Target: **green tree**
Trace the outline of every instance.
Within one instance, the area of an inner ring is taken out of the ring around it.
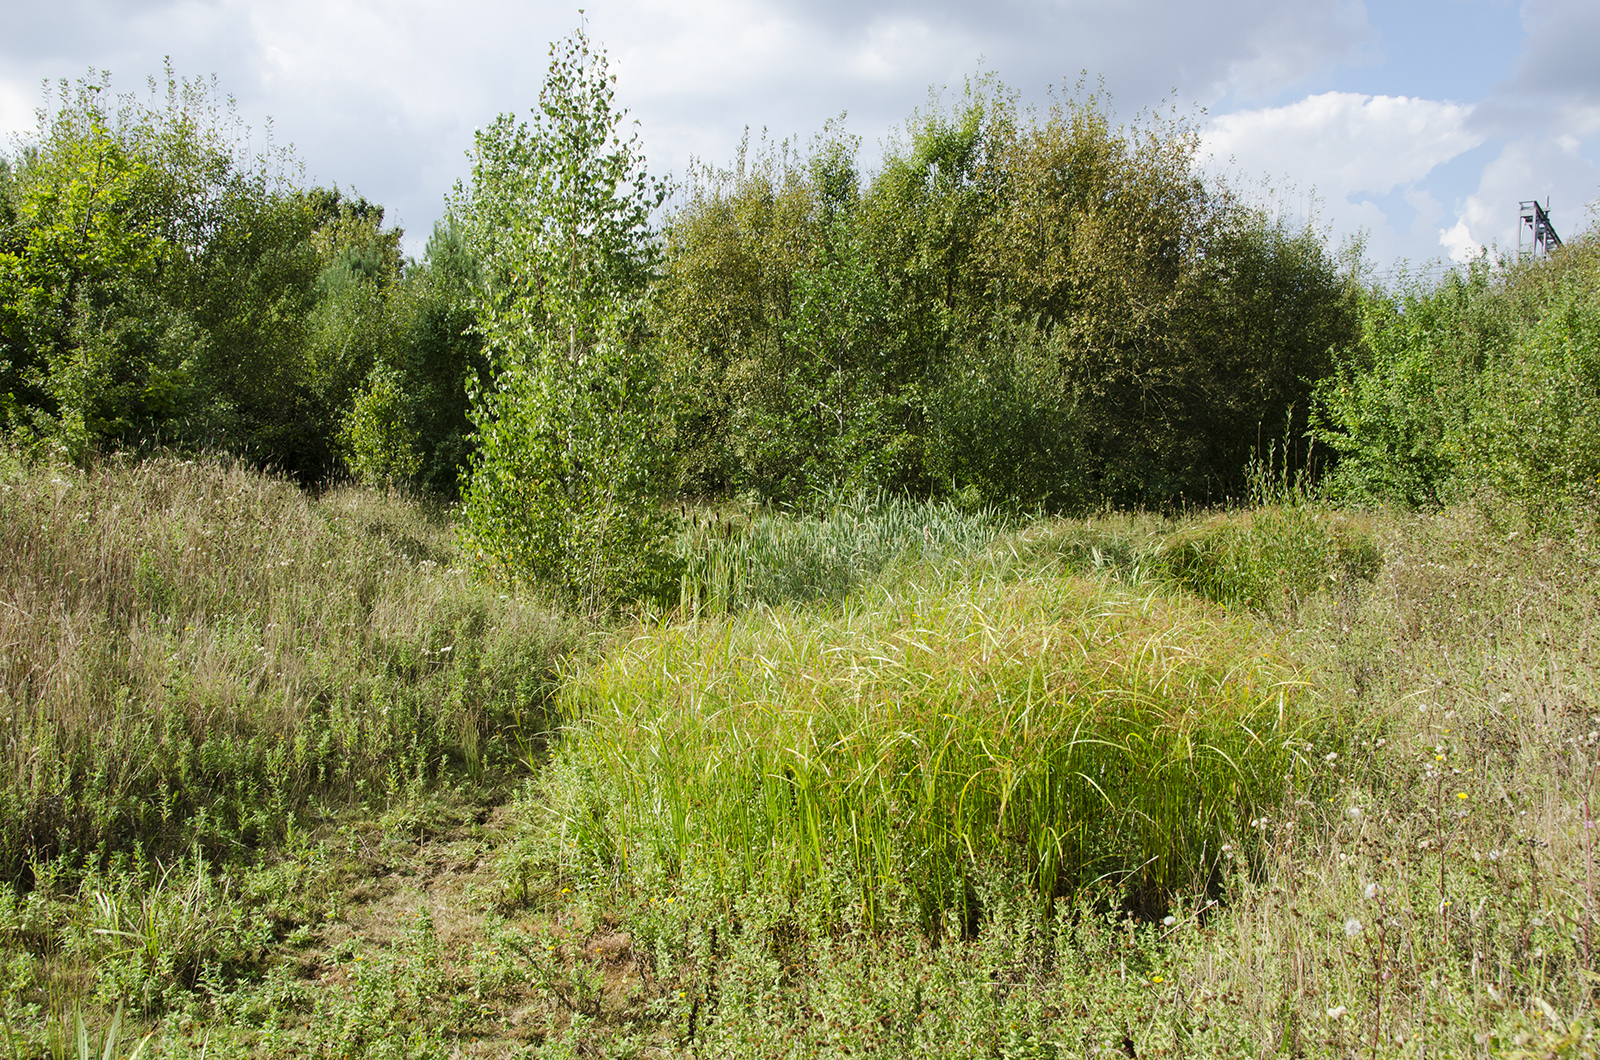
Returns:
[[[913,116],[870,182],[858,177],[851,140],[831,126],[804,159],[770,152],[700,185],[670,220],[659,320],[689,422],[680,425],[679,446],[699,478],[691,486],[754,491],[769,499],[792,501],[816,485],[876,485],[922,492],[948,490],[988,502],[1067,508],[1102,502],[1159,504],[1242,496],[1251,449],[1261,440],[1304,428],[1312,384],[1330,370],[1330,352],[1354,335],[1353,292],[1314,231],[1293,231],[1203,180],[1195,164],[1198,132],[1182,118],[1151,115],[1124,127],[1113,124],[1102,99],[1079,92],[1042,113],[1021,109],[1014,94],[981,77],[949,108],[937,100]]]
[[[164,85],[151,79],[147,96],[111,94],[108,74],[59,85],[34,137],[21,145],[11,177],[0,184],[0,390],[9,429],[60,445],[78,459],[98,449],[161,445],[228,450],[316,483],[339,469],[334,436],[370,368],[395,341],[387,302],[400,274],[399,231],[382,229],[382,208],[331,189],[294,187],[296,165],[288,151],[253,151],[247,130],[210,80],[181,80],[168,68]]]
[[[300,462],[334,471],[349,452],[341,438],[357,402],[374,373],[384,377],[381,366],[394,362],[404,341],[404,303],[400,229],[383,230],[383,208],[360,197],[348,198],[336,188],[313,188],[303,195],[317,223],[310,240],[321,267],[315,286],[315,300],[307,316],[303,366],[298,398],[306,425],[300,443],[303,452]],[[389,481],[396,476],[377,476]]]
[[[1600,501],[1600,268],[1600,238],[1593,229],[1546,260],[1492,266],[1482,258],[1434,283],[1405,277],[1390,290],[1370,289],[1360,299],[1360,340],[1340,345],[1337,370],[1318,387],[1312,434],[1339,458],[1327,485],[1333,495],[1356,502],[1436,508],[1484,493],[1540,525],[1557,523]]]
[[[473,554],[513,579],[537,579],[591,606],[639,591],[648,578],[666,524],[661,500],[668,483],[660,448],[659,366],[645,330],[644,304],[660,252],[649,219],[666,195],[666,185],[646,174],[636,133],[626,136],[603,52],[594,51],[581,29],[551,48],[550,68],[530,124],[505,113],[475,137],[471,188],[457,190],[454,206],[484,273],[477,302],[478,325],[491,357],[492,381],[475,396],[473,414],[478,440],[462,505],[462,532]]]
[[[196,367],[195,331],[172,304],[166,277],[180,264],[182,231],[169,221],[185,175],[162,172],[129,137],[119,137],[106,103],[107,81],[80,82],[75,97],[61,84],[59,112],[41,126],[40,142],[25,150],[11,190],[9,237],[0,253],[0,305],[4,305],[4,338],[13,402],[21,391],[30,408],[17,411],[81,457],[95,441],[123,439],[171,413],[188,398]]]
[[[770,485],[790,479],[797,454],[783,423],[790,407],[786,365],[792,356],[785,324],[792,316],[796,277],[813,252],[814,191],[807,168],[786,145],[761,144],[753,153],[745,142],[732,169],[693,168],[682,206],[675,210],[667,224],[664,269],[650,306],[672,384],[676,465],[682,490],[693,495],[717,495],[753,488],[767,497],[783,487]]]
[[[447,219],[437,224],[421,261],[406,266],[403,281],[389,290],[385,306],[391,321],[392,344],[381,351],[345,417],[339,440],[350,470],[366,482],[409,485],[431,495],[455,500],[473,449],[468,394],[487,384],[487,365],[470,303],[480,270],[459,230]]]

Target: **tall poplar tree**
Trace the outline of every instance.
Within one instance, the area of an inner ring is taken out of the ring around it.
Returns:
[[[659,373],[644,327],[644,303],[660,254],[650,218],[665,197],[667,185],[647,174],[636,132],[626,128],[603,51],[594,50],[582,30],[552,46],[548,76],[530,122],[505,113],[475,137],[471,188],[457,190],[453,204],[484,270],[476,301],[478,325],[491,357],[491,381],[472,400],[478,444],[463,497],[462,528],[469,550],[487,566],[516,581],[539,581],[590,607],[637,592],[645,582],[665,529],[663,453],[656,443],[660,418]]]

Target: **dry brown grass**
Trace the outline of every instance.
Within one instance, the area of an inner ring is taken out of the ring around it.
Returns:
[[[86,473],[11,461],[0,482],[0,822],[0,877],[15,880],[42,857],[102,857],[118,848],[175,849],[194,841],[251,845],[277,832],[313,798],[380,798],[455,765],[475,769],[515,751],[515,735],[542,730],[541,703],[556,657],[573,642],[573,629],[538,604],[508,600],[454,569],[455,549],[448,521],[398,497],[347,488],[314,499],[287,483],[233,463],[160,458],[126,466],[113,462]]]

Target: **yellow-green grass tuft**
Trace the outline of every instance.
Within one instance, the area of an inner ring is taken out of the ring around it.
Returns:
[[[1001,577],[1000,566],[975,563],[961,570],[924,564],[853,594],[835,609],[766,609],[713,620],[647,627],[567,682],[560,701],[572,722],[544,786],[564,872],[691,874],[728,893],[824,894],[870,922],[911,916],[929,924],[953,910],[971,917],[976,874],[1000,866],[1023,869],[1044,900],[1103,884],[1147,909],[1210,888],[1225,857],[1248,855],[1249,820],[1282,799],[1311,752],[1306,699],[1294,673],[1250,625],[1203,603],[1161,595],[1133,596],[1076,576]]]
[[[1266,613],[1293,614],[1313,595],[1324,591],[1347,592],[1361,582],[1371,582],[1385,561],[1368,516],[1326,510],[1309,504],[1274,504],[1247,510],[1215,514],[1180,529],[1165,540],[1154,560],[1155,568],[1182,587],[1229,607],[1239,606]]]

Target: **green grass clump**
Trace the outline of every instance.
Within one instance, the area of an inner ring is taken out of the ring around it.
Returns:
[[[1308,504],[1288,503],[1212,515],[1181,528],[1165,539],[1152,567],[1176,584],[1227,607],[1245,607],[1264,613],[1294,613],[1314,593],[1347,591],[1360,582],[1370,582],[1383,565],[1383,554],[1366,517],[1329,510]]]
[[[39,867],[57,857],[78,859],[86,870],[120,851],[169,856],[200,842],[211,857],[228,857],[269,842],[306,808],[326,802],[384,802],[451,769],[479,770],[516,752],[515,734],[544,728],[540,707],[572,631],[546,611],[473,585],[456,569],[449,524],[400,499],[362,490],[336,490],[316,500],[281,479],[220,462],[153,459],[129,466],[112,463],[91,472],[12,461],[0,474],[0,879],[31,886]]]
[[[569,680],[560,703],[573,720],[545,784],[558,859],[570,874],[680,873],[709,879],[723,892],[824,893],[869,923],[910,915],[931,926],[949,911],[976,916],[973,879],[995,865],[1021,869],[1046,899],[1104,881],[1144,908],[1157,908],[1176,894],[1203,892],[1251,830],[1245,823],[1282,798],[1295,771],[1307,768],[1308,717],[1294,674],[1247,626],[1208,607],[1162,596],[1132,597],[1075,576],[1008,579],[976,563],[968,571],[922,564],[903,578],[882,580],[831,610],[782,609],[648,628]]]

